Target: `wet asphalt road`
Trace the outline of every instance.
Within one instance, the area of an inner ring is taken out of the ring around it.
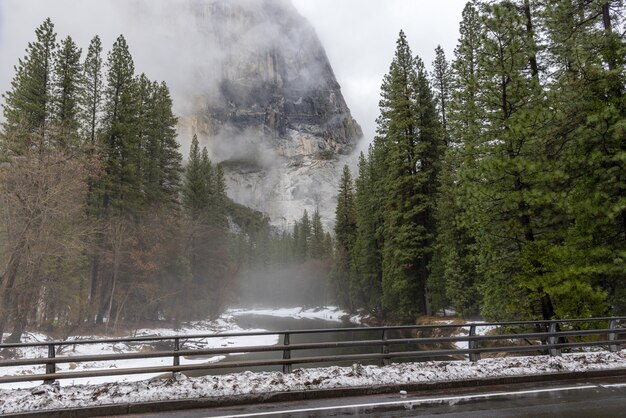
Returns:
[[[137,417],[177,417],[181,418],[202,417],[409,417],[417,416],[422,417],[448,416],[453,417],[570,417],[574,418],[603,417],[626,417],[626,382],[622,379],[604,379],[593,381],[581,381],[477,388],[459,389],[453,391],[420,393],[378,395],[374,396],[340,398],[252,405],[182,411],[171,411],[160,414],[133,415]]]

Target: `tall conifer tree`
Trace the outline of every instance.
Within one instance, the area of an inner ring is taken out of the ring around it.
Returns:
[[[401,32],[397,44],[396,54],[382,86],[381,115],[379,119],[379,133],[388,148],[387,161],[388,173],[385,186],[387,194],[384,216],[383,279],[383,304],[396,318],[406,320],[429,312],[426,285],[436,227],[434,217],[434,205],[438,190],[438,175],[443,143],[442,133],[432,93],[422,61],[413,57],[404,33]]]
[[[349,167],[346,164],[343,169],[338,191],[337,204],[335,213],[336,219],[334,232],[336,237],[336,251],[334,264],[331,273],[331,278],[337,300],[343,305],[353,309],[355,304],[353,299],[359,299],[362,304],[367,298],[360,297],[364,289],[357,283],[355,283],[353,269],[354,246],[356,241],[357,219],[353,180]]]
[[[83,84],[81,102],[81,131],[88,148],[94,151],[98,146],[97,137],[100,127],[102,112],[102,103],[104,91],[103,78],[102,71],[103,67],[102,54],[102,45],[99,37],[95,36],[90,43],[85,60],[83,64]]]
[[[81,96],[82,81],[81,66],[81,51],[74,42],[70,36],[61,41],[60,47],[56,54],[53,84],[54,111],[52,119],[61,131],[61,137],[59,140],[66,145],[76,145],[79,127],[79,116]]]
[[[107,68],[107,84],[105,90],[105,99],[103,123],[103,144],[102,148],[105,173],[103,180],[103,207],[107,209],[111,207],[121,214],[136,214],[143,206],[143,197],[141,191],[140,163],[142,156],[137,129],[139,103],[137,99],[137,85],[134,75],[134,64],[124,37],[119,36],[108,55]]]
[[[29,43],[24,58],[20,59],[15,69],[16,74],[11,83],[11,90],[4,94],[5,103],[2,105],[5,119],[3,126],[5,142],[8,151],[20,153],[30,146],[28,142],[32,141],[31,133],[38,132],[44,136],[53,111],[53,79],[54,56],[56,49],[56,35],[52,21],[48,17],[36,30],[36,41]]]

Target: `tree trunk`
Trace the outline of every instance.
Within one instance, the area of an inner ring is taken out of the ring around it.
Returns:
[[[94,317],[97,311],[98,301],[99,276],[99,264],[100,260],[98,255],[91,256],[90,265],[90,287],[89,291],[88,300],[90,305],[87,310],[88,322],[94,321]]]
[[[524,11],[526,19],[526,24],[527,36],[529,41],[533,47],[533,49],[529,54],[529,62],[531,69],[531,74],[534,78],[538,78],[538,73],[539,73],[537,60],[536,56],[536,52],[534,48],[535,42],[534,26],[532,22],[532,15],[531,11],[530,0],[524,0]]]
[[[16,323],[10,336],[6,339],[5,343],[17,343],[21,342],[21,337],[25,330],[26,326],[26,321],[24,316],[23,318],[19,318],[16,322]]]
[[[108,306],[106,316],[107,320],[105,330],[105,332],[108,331],[108,328],[111,321],[111,315],[113,303],[116,287],[117,278],[118,274],[118,255],[116,250],[114,257],[114,265],[112,279],[112,284],[111,289]]]
[[[554,319],[555,318],[555,314],[553,304],[549,295],[548,294],[544,292],[543,296],[541,297],[542,315],[543,319],[546,320]]]
[[[5,274],[2,278],[2,284],[0,288],[1,295],[0,296],[0,343],[2,340],[3,334],[6,327],[10,309],[9,306],[11,302],[16,303],[17,298],[13,295],[11,295],[11,292],[14,287],[23,252],[22,249],[23,245],[19,244],[17,249],[13,252],[9,261],[7,270]]]

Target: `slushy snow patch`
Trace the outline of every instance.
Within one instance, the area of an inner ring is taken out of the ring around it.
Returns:
[[[63,387],[56,385],[42,385],[32,389],[16,389],[0,390],[0,414],[8,414],[113,404],[201,398],[217,398],[229,396],[324,389],[429,382],[454,381],[494,377],[534,375],[559,372],[576,372],[605,369],[626,368],[626,350],[616,353],[605,352],[565,354],[561,357],[538,356],[483,359],[475,363],[464,361],[444,361],[394,364],[382,367],[356,364],[351,367],[331,367],[312,369],[298,369],[290,374],[275,372],[245,372],[226,375],[189,378],[180,373],[169,379],[154,379],[146,381],[110,383],[98,385],[79,385]]]

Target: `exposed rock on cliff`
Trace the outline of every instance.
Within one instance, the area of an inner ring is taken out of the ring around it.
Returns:
[[[339,174],[345,159],[362,136],[361,128],[351,116],[324,50],[313,28],[287,0],[196,0],[190,4],[197,28],[199,46],[206,45],[207,55],[199,56],[193,77],[195,89],[190,100],[189,114],[180,119],[181,136],[190,137],[195,133],[209,150],[213,159],[223,163],[229,187],[229,195],[236,201],[266,212],[277,226],[287,226],[302,215],[304,209],[311,211],[318,207],[326,224],[330,224],[334,216],[334,202]]]

